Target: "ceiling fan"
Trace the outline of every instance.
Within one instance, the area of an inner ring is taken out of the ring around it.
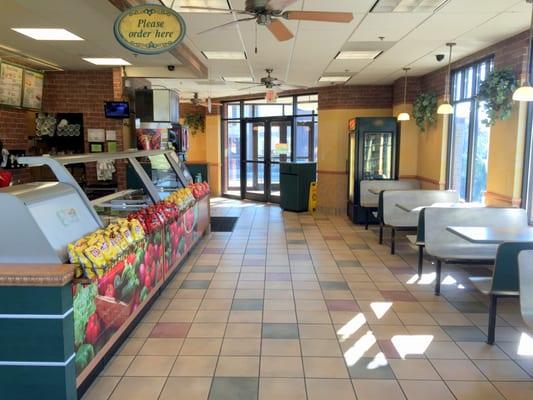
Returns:
[[[225,13],[247,15],[247,17],[233,21],[199,32],[201,34],[241,22],[255,20],[258,25],[266,26],[269,31],[275,36],[278,41],[286,41],[295,37],[292,33],[280,19],[306,21],[348,23],[353,20],[353,14],[349,12],[333,12],[311,11],[282,11],[287,7],[298,0],[246,0],[245,6],[245,10],[231,10],[216,8],[193,6],[182,6],[181,8],[211,11],[227,12]]]
[[[212,97],[209,97],[205,100],[200,99],[199,94],[196,92],[190,100],[191,104],[195,106],[200,106],[208,108],[208,112],[211,112],[212,108],[212,106],[220,106],[223,104],[221,103],[213,102],[211,98]]]
[[[283,86],[287,86],[297,88],[305,88],[306,86],[295,85],[284,82],[272,76],[273,69],[269,68],[265,70],[268,76],[263,77],[258,81],[252,82],[252,86],[240,89],[238,90],[247,90],[258,87],[263,86],[267,89],[274,89]],[[237,81],[233,83],[244,84],[250,84],[250,82]]]

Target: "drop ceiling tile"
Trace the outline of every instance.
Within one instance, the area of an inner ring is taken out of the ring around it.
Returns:
[[[412,13],[414,14],[392,13],[383,14],[368,14],[364,20],[351,37],[349,41],[376,41],[381,35],[388,41],[398,41],[400,39],[428,17],[428,14]]]

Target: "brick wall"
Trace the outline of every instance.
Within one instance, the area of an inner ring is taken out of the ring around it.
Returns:
[[[422,90],[422,80],[418,77],[408,77],[407,92],[407,103],[412,104],[416,97]],[[393,87],[393,105],[399,105],[403,104],[404,98],[404,89],[405,85],[404,76],[394,82]]]
[[[9,150],[23,150],[28,151],[29,146],[28,137],[31,133],[32,126],[31,122],[35,112],[21,109],[9,108],[1,108],[0,110],[0,139],[3,143],[4,147]],[[31,176],[29,171],[26,167],[25,169],[11,170],[13,174],[13,183],[25,183],[31,181]]]
[[[495,69],[501,69],[512,66],[519,81],[525,78],[525,73],[527,69],[527,55],[529,39],[529,32],[523,32],[519,34],[490,46],[475,53],[452,63],[452,70],[467,65],[492,55],[494,56],[494,65]],[[444,96],[444,90],[447,71],[447,65],[443,65],[443,67],[436,71],[430,73],[421,77],[421,83],[424,91],[433,91],[440,96]]]
[[[388,85],[345,86],[335,85],[336,86],[321,87],[318,89],[319,101],[319,110],[330,109],[337,109],[360,108],[370,109],[375,108],[387,108],[392,107],[393,99],[393,87]]]
[[[104,102],[122,100],[124,95],[121,72],[119,68],[98,70],[49,72],[45,73],[43,92],[43,111],[50,113],[83,113],[83,120],[85,140],[85,151],[89,152],[89,146],[87,140],[87,131],[91,128],[101,128],[109,130],[115,130],[117,134],[117,150],[123,150],[123,121],[105,118],[104,111]],[[125,188],[125,166],[117,161],[117,181],[119,188]],[[87,178],[89,182],[96,182],[96,172],[92,167],[87,169]]]

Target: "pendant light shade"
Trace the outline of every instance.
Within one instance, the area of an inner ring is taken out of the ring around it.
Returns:
[[[409,121],[410,117],[409,112],[408,114],[406,110],[407,90],[407,75],[410,68],[406,67],[402,69],[405,71],[404,88],[404,100],[403,104],[404,112],[400,113],[397,118],[398,121]]]
[[[530,31],[528,45],[528,62],[526,74],[526,79],[522,87],[518,88],[513,95],[513,100],[517,101],[528,102],[533,102],[533,88],[531,82],[531,43],[533,35],[533,6],[531,6],[532,12],[530,27]],[[533,3],[533,0],[526,0],[527,3]]]
[[[409,121],[410,119],[410,117],[409,113],[405,112],[401,113],[400,113],[397,118],[398,121]]]
[[[450,103],[450,91],[451,71],[452,49],[455,43],[448,43],[446,44],[449,48],[449,55],[448,70],[446,78],[445,87],[445,94],[444,103],[439,106],[437,113],[441,115],[448,115],[453,114],[453,107]]]

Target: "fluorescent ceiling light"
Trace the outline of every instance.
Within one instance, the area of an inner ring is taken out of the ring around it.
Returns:
[[[12,30],[36,40],[45,40],[68,41],[80,41],[84,40],[84,39],[64,29],[34,28],[11,28]]]
[[[372,60],[378,57],[382,52],[382,50],[373,50],[371,51],[343,51],[339,52],[335,58],[339,60]]]
[[[131,65],[129,62],[121,58],[83,58],[83,60],[96,65],[105,65],[112,66],[127,65]]]
[[[321,78],[320,76],[319,82],[344,82],[348,81],[351,77],[352,76],[322,76]]]
[[[172,6],[172,3],[174,9],[181,13],[219,13],[224,11],[203,10],[182,8],[180,7],[200,7],[220,9],[226,10],[230,10],[227,0],[163,0],[163,3],[168,7]]]
[[[379,0],[370,12],[375,13],[432,13],[444,5],[444,4],[450,0]]]
[[[207,59],[214,60],[245,60],[246,56],[245,52],[235,51],[202,51],[202,53]]]
[[[227,82],[253,82],[253,80],[252,78],[248,76],[244,77],[224,77],[223,75],[222,79]]]

